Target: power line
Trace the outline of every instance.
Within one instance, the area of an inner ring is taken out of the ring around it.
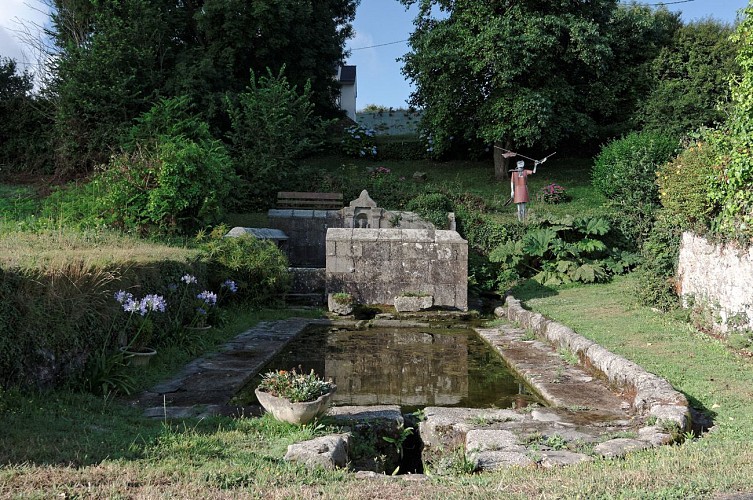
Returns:
[[[409,41],[409,39],[404,39],[406,40],[401,40],[397,41],[374,45],[370,46],[355,48],[349,50],[353,51],[362,50],[373,48],[374,48],[402,43]]]

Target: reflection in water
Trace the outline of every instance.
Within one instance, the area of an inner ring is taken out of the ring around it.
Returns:
[[[394,330],[380,331],[334,332],[327,337],[324,376],[332,379],[339,387],[334,399],[334,404],[362,405],[395,404],[403,406],[455,406],[468,396],[468,344],[466,335],[444,335],[425,332],[404,332]]]
[[[339,405],[359,405],[396,404],[408,409],[430,406],[494,407],[503,408],[524,406],[533,401],[542,402],[530,393],[522,383],[512,375],[500,357],[471,330],[423,329],[373,329],[356,331],[318,327],[311,327],[266,365],[262,373],[272,370],[298,368],[306,372],[312,369],[318,374],[334,381],[339,386],[332,404]],[[258,378],[247,391],[252,394]]]

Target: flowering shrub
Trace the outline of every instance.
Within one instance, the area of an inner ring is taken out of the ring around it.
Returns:
[[[568,197],[565,188],[555,183],[552,183],[548,185],[543,187],[538,195],[538,199],[544,203],[555,204],[561,203],[567,201]]]
[[[374,138],[375,134],[374,130],[361,127],[356,125],[346,128],[341,143],[343,153],[348,156],[359,158],[372,158],[377,156],[377,149]]]
[[[151,320],[150,316],[152,312],[165,312],[167,305],[163,295],[149,294],[141,299],[136,299],[131,293],[121,290],[116,292],[114,297],[117,302],[121,304],[124,311],[128,313],[128,317],[120,331],[122,335],[121,344],[130,348],[144,348],[152,338],[154,334],[154,326]]]
[[[285,398],[292,402],[302,402],[313,401],[322,395],[328,393],[332,388],[334,384],[330,381],[325,381],[316,375],[312,369],[309,374],[297,373],[295,369],[289,371],[281,370],[266,373],[262,377],[262,382],[257,386],[258,390],[268,393],[276,397]]]
[[[176,305],[171,309],[171,321],[174,328],[182,328],[183,326],[200,327],[218,323],[219,319],[217,307],[223,296],[227,293],[235,293],[238,289],[237,285],[233,280],[227,279],[220,286],[220,294],[205,289],[199,292],[200,288],[196,276],[186,274],[179,279],[180,283],[170,285],[169,290],[174,296]]]

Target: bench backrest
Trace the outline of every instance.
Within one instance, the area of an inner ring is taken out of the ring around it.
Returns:
[[[284,208],[313,209],[317,210],[340,209],[343,205],[343,197],[342,193],[297,192],[278,192],[277,197],[277,208]]]

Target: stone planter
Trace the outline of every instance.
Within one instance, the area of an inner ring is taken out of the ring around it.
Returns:
[[[424,296],[397,296],[394,300],[394,306],[397,312],[415,312],[430,309],[433,305],[433,296],[429,295]]]
[[[314,401],[306,402],[290,402],[288,399],[274,396],[266,392],[255,390],[255,394],[261,406],[277,420],[299,425],[308,423],[318,416],[324,413],[329,406],[330,401],[336,390],[336,386],[334,384],[330,391]]]
[[[121,347],[120,350],[124,355],[124,357],[130,366],[145,366],[149,364],[151,358],[157,353],[156,350],[148,347],[137,348],[133,347],[130,348],[126,347]]]
[[[352,314],[354,308],[354,304],[352,299],[348,300],[338,300],[334,295],[336,294],[328,294],[328,307],[329,311],[342,316],[346,316]]]

